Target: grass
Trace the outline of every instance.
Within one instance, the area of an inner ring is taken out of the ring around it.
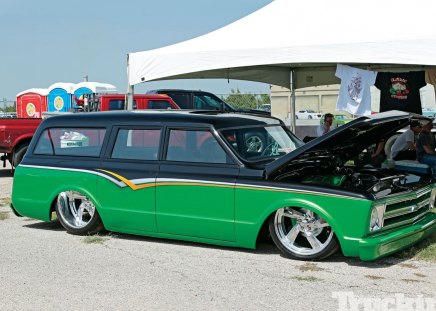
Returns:
[[[303,281],[310,282],[322,281],[323,280],[314,276],[296,276],[292,278],[299,281]]]
[[[436,262],[436,232],[434,234],[417,244],[416,244],[409,248],[404,250],[396,255],[399,257],[406,259],[414,259],[428,261],[432,262]]]
[[[109,238],[98,236],[100,235],[89,235],[91,236],[86,236],[83,240],[84,243],[87,244],[101,244],[103,245],[108,239]]]
[[[0,212],[0,220],[5,220],[9,218],[9,212]]]

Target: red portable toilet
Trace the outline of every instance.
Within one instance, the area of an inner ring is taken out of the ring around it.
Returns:
[[[17,118],[42,118],[42,113],[47,111],[47,100],[48,90],[40,88],[34,88],[18,93],[16,97]]]

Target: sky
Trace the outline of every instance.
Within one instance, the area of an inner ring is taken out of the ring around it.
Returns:
[[[261,8],[273,0],[160,0],[156,1],[146,0],[77,0],[68,2],[51,0],[0,0],[0,99],[15,100],[16,94],[31,88],[47,88],[52,84],[58,82],[68,82],[77,83],[83,81],[87,74],[89,81],[114,84],[121,94],[127,92],[127,53],[153,49],[187,40],[220,28]],[[238,89],[242,92],[259,93],[269,93],[269,84],[233,80],[229,82],[225,79],[208,80],[173,80],[145,83],[135,86],[135,93],[142,93],[154,88],[173,88],[200,89],[218,94],[229,94],[232,89]]]

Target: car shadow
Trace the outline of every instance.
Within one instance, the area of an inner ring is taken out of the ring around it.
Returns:
[[[277,255],[278,251],[272,242],[263,241],[258,244],[256,249],[248,249],[236,247],[231,247],[200,243],[196,242],[177,240],[157,238],[145,236],[134,235],[107,231],[99,232],[99,236],[123,240],[165,244],[177,245],[194,247],[208,249],[216,249],[228,251],[249,253],[258,254],[272,254]],[[30,224],[23,225],[23,227],[33,229],[55,231],[65,231],[59,221],[45,222],[38,221]],[[35,221],[34,219],[24,218],[23,221]]]
[[[53,221],[49,222],[37,222],[29,224],[23,225],[23,227],[33,229],[43,230],[58,231],[63,231],[65,230],[62,226],[59,221]],[[35,221],[34,219],[26,218],[22,219],[25,221]]]
[[[278,255],[278,250],[272,242],[264,241],[258,243],[256,249],[249,249],[237,247],[221,246],[220,245],[206,244],[198,242],[178,240],[151,237],[134,235],[115,232],[106,232],[100,235],[122,240],[139,241],[154,243],[177,245],[194,247],[206,249],[216,249],[234,252],[240,252],[256,254],[263,254],[267,255],[271,254]]]
[[[287,259],[285,255],[281,254],[272,241],[268,238],[257,243],[256,249],[249,249],[237,247],[232,247],[200,243],[196,242],[158,238],[106,231],[102,231],[98,236],[122,240],[175,245],[187,246],[205,249],[215,249],[233,252],[239,252],[253,254],[271,255],[280,256]],[[413,258],[411,256],[402,258],[393,255],[372,261],[363,261],[357,258],[346,257],[339,251],[327,258],[322,260],[323,263],[345,263],[350,266],[361,267],[371,269],[377,269],[400,265],[409,265],[403,263]],[[56,231],[65,231],[59,221],[54,221],[50,222],[39,222],[23,225],[23,227],[32,229]],[[34,219],[24,218],[23,221],[35,221]],[[298,262],[304,262],[302,261],[294,260]]]

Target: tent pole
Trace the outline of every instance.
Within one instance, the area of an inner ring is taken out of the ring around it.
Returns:
[[[290,129],[294,134],[296,130],[296,124],[295,105],[295,99],[296,101],[295,94],[295,70],[291,68],[290,73],[290,94],[291,92],[290,101],[290,116],[289,121],[290,119],[290,126],[289,124]]]
[[[125,109],[129,110],[133,110],[133,101],[134,87],[135,86],[130,84],[129,75],[129,54],[127,54],[127,64],[128,86],[126,102]]]

